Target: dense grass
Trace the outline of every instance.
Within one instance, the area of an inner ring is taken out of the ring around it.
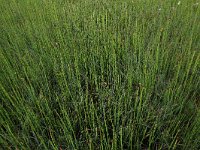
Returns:
[[[182,0],[180,4],[175,0],[137,0],[133,1],[129,0],[123,1],[89,0],[0,0],[0,107],[0,147],[4,149],[75,149],[104,149],[163,150],[167,149],[196,150],[200,149],[200,35],[200,5],[194,0]]]

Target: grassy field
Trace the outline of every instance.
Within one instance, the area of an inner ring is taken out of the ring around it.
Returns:
[[[22,150],[32,150],[36,149],[43,150],[76,150],[110,150],[200,150],[200,5],[198,0],[184,0],[180,1],[174,0],[93,0],[0,0],[0,145],[1,149]]]

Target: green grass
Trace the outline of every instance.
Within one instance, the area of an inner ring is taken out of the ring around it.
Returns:
[[[153,0],[126,0],[122,1],[90,0],[0,0],[0,148],[5,149],[18,149],[22,150],[35,149],[61,149],[92,149],[165,150],[198,150],[200,146],[200,42],[200,5],[197,0],[182,0],[179,6],[177,0],[165,0],[161,1]]]

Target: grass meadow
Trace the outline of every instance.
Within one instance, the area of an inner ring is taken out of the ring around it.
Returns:
[[[101,150],[200,150],[200,5],[198,0],[111,0],[0,0],[0,149],[7,150]]]

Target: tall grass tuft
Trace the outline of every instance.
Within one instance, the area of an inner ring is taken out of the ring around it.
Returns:
[[[161,150],[169,149],[198,150],[200,145],[200,59],[200,7],[196,1],[186,0],[178,1],[170,0],[166,1],[146,0],[136,1],[126,0],[122,1],[90,0],[61,0],[57,1],[49,0],[0,0],[0,113],[0,148],[5,149],[61,149],[100,149]]]

